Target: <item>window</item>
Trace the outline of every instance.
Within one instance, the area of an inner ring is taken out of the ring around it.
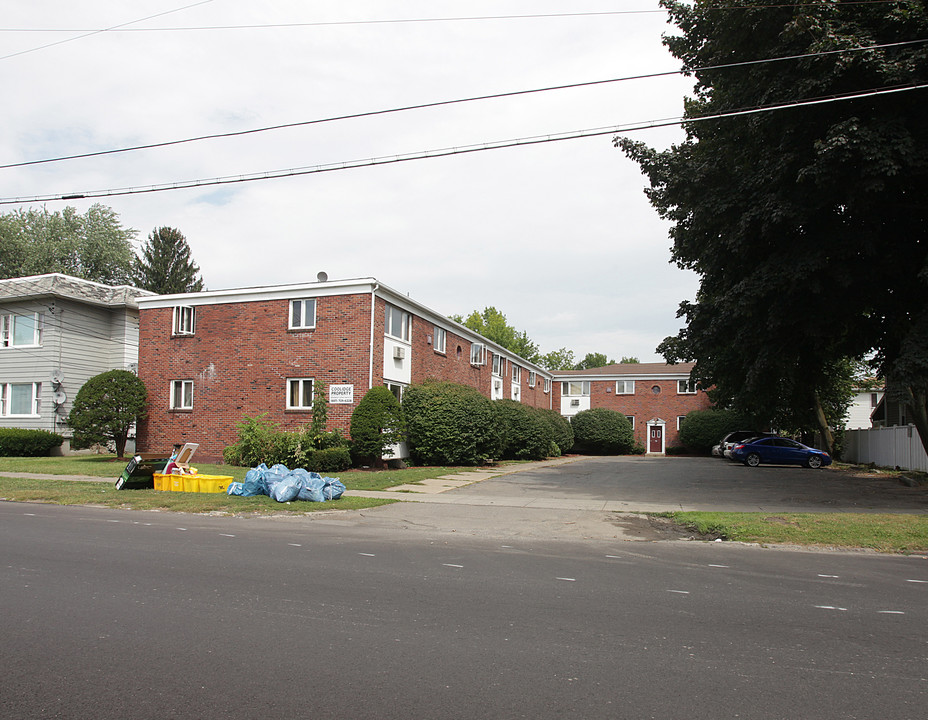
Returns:
[[[32,417],[40,415],[40,407],[41,383],[14,383],[0,384],[0,415],[11,417]]]
[[[631,380],[620,380],[616,382],[616,394],[634,394],[635,390],[635,381]]]
[[[635,416],[626,416],[626,418],[629,422],[633,431],[635,428]]]
[[[288,379],[287,409],[292,410],[300,410],[311,409],[313,400],[313,379],[309,378],[299,378],[297,379]]]
[[[545,393],[549,393],[551,389],[551,379],[548,378],[544,378],[543,391]]]
[[[682,428],[683,423],[686,418],[685,414],[682,416],[677,416],[676,427],[678,431]]]
[[[471,343],[470,361],[470,365],[481,366],[486,364],[486,350],[485,345],[478,343]]]
[[[410,341],[410,327],[411,321],[410,314],[397,307],[390,305],[386,305],[385,334],[401,340]]]
[[[492,374],[502,377],[504,375],[505,367],[505,358],[498,354],[494,354],[493,359]]]
[[[537,375],[536,371],[529,371],[528,376],[528,385],[533,388],[537,385]]]
[[[871,393],[870,398],[870,403],[872,408],[876,408],[877,407],[879,403],[878,394],[876,393]]]
[[[443,354],[446,352],[446,344],[447,334],[444,329],[436,326],[434,329],[433,340],[433,347],[434,351]]]
[[[568,381],[562,382],[562,395],[567,396],[590,396],[590,385],[589,381]]]
[[[174,308],[173,331],[173,335],[193,335],[195,328],[195,308],[192,306],[178,306]]]
[[[289,329],[314,329],[316,322],[316,299],[290,300]]]
[[[27,347],[40,345],[40,332],[42,315],[35,313],[30,314],[11,314],[0,316],[0,347]]]
[[[518,365],[512,364],[512,383],[521,383],[521,372],[522,368]]]
[[[678,394],[697,394],[696,382],[692,380],[679,380],[678,383]]]
[[[660,385],[653,385],[651,389],[651,392],[656,395],[661,393],[661,389]]]
[[[176,380],[172,381],[171,392],[171,409],[189,410],[193,408],[193,380]]]
[[[406,386],[401,384],[388,382],[384,384],[391,392],[396,398],[398,402],[402,403],[404,392]]]

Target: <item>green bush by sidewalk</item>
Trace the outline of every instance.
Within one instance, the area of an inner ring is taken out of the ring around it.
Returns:
[[[62,445],[64,438],[59,434],[41,430],[34,430],[14,428],[1,428],[0,433],[0,457],[36,457],[47,456],[52,448]]]

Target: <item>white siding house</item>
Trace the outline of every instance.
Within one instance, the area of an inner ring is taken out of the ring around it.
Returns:
[[[138,297],[155,294],[128,286],[109,286],[56,273],[0,280],[0,426],[53,431],[70,438],[71,433],[65,422],[76,393],[88,378],[111,369],[135,370],[138,358]],[[66,439],[63,450],[70,448]]]

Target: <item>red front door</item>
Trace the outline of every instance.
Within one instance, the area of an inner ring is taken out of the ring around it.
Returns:
[[[648,453],[663,453],[663,427],[658,425],[654,425],[649,427],[649,446]]]

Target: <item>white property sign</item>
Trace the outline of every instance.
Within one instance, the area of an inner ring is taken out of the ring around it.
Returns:
[[[353,404],[354,400],[354,386],[350,384],[331,384],[329,387],[329,400],[330,404]]]

